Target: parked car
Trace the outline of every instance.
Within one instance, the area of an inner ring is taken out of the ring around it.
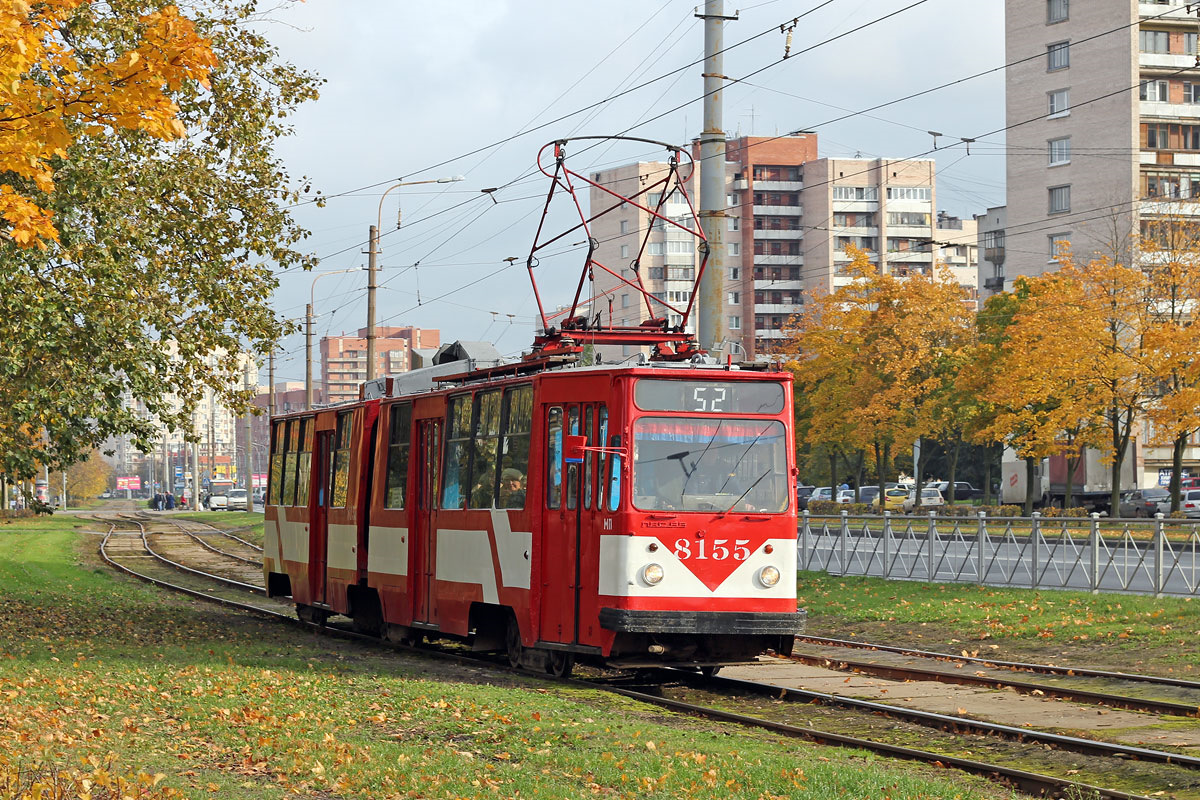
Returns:
[[[940,491],[932,487],[924,487],[921,493],[921,508],[937,507],[945,505],[945,501]],[[903,502],[903,510],[907,513],[911,513],[916,507],[916,492],[914,490],[909,492]]]
[[[1189,489],[1185,492],[1181,492],[1180,505],[1180,510],[1184,513],[1187,518],[1200,518],[1200,489]]]
[[[854,490],[848,489],[842,489],[838,491],[836,502],[839,504],[849,504],[854,502]]]
[[[1165,489],[1155,487],[1143,489],[1138,489],[1123,493],[1120,500],[1118,513],[1120,517],[1151,517],[1160,511],[1165,500],[1167,512],[1169,512],[1170,502],[1170,492]]]
[[[885,489],[883,510],[897,512],[904,510],[904,503],[909,494],[908,490],[898,487],[894,487]],[[872,509],[878,511],[879,507],[878,496],[871,501]]]
[[[226,496],[226,510],[234,511],[237,510],[244,511],[248,510],[248,492],[244,489],[230,489]]]
[[[879,486],[861,486],[858,491],[858,502],[868,504],[872,503],[879,493]]]
[[[942,493],[943,497],[949,500],[969,500],[983,497],[984,493],[981,489],[977,489],[968,482],[962,481],[954,481],[953,497],[951,497],[949,482],[945,481],[941,481],[931,484],[932,487],[937,489]]]
[[[205,502],[206,507],[211,511],[222,511],[227,510],[228,497],[226,492],[210,494]]]
[[[817,487],[810,496],[808,500],[809,504],[815,501],[824,501],[828,502],[833,500],[833,496],[831,487]]]
[[[807,510],[809,501],[816,490],[816,487],[805,485],[797,485],[797,510],[802,511]]]
[[[257,505],[261,505],[265,504],[265,496],[266,490],[262,487],[256,487],[252,493],[252,502]]]

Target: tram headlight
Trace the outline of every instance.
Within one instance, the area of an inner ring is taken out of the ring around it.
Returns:
[[[766,566],[758,571],[758,580],[764,586],[769,588],[774,586],[780,581],[780,572],[775,566]]]
[[[642,568],[642,577],[645,582],[650,585],[657,585],[663,580],[664,574],[663,568],[658,563],[651,563]]]

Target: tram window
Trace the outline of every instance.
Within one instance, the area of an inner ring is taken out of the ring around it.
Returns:
[[[389,434],[387,462],[387,474],[384,506],[389,509],[404,509],[406,499],[410,442],[411,414],[411,404],[404,404],[391,407],[391,422]]]
[[[286,451],[284,461],[284,471],[282,481],[282,496],[279,504],[285,506],[295,506],[296,478],[296,467],[298,458],[299,442],[299,427],[300,421],[294,419],[287,422],[287,430],[285,438],[285,445]]]
[[[296,506],[308,506],[309,500],[311,477],[311,466],[313,446],[315,434],[315,418],[305,418],[300,421],[300,431],[299,440],[301,448],[297,458]]]
[[[471,395],[465,394],[450,399],[448,413],[442,501],[442,509],[464,509],[469,486],[469,471],[471,427]]]
[[[584,455],[584,509],[591,509],[592,504],[594,469],[594,452],[586,451]],[[594,445],[593,434],[594,409],[586,406],[584,417],[584,434],[586,438],[586,442],[589,447]]]
[[[618,510],[621,490],[621,456],[617,453],[612,453],[609,464],[610,468],[608,479],[608,510],[614,512]],[[621,447],[621,435],[613,435],[610,440],[609,446],[614,449]]]
[[[596,508],[601,510],[604,506],[607,453],[602,451],[599,455],[598,478]],[[598,412],[598,433],[597,440],[602,447],[607,440],[608,430],[608,414],[606,406],[600,405]]]
[[[286,441],[286,422],[277,420],[273,425],[272,452],[270,466],[269,488],[268,503],[274,505],[281,505],[281,497]]]
[[[501,471],[498,508],[524,508],[527,488],[530,431],[532,419],[532,386],[527,385],[507,389],[505,395],[502,443],[500,463]]]
[[[338,415],[336,423],[331,479],[332,488],[331,507],[346,508],[348,497],[348,482],[350,462],[350,447],[353,412],[343,412]]]
[[[578,504],[579,474],[579,464],[569,464],[567,471],[567,509],[575,510]],[[568,430],[570,435],[578,437],[580,430],[580,411],[578,406],[570,406],[568,413]]]
[[[562,483],[562,439],[563,413],[561,407],[553,407],[548,410],[546,465],[546,498],[547,508],[555,509],[560,508]]]
[[[501,391],[497,390],[476,393],[474,405],[473,454],[471,473],[469,507],[486,509],[494,506],[497,479],[496,470],[500,430]]]

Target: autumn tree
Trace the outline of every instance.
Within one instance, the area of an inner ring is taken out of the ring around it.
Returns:
[[[1084,447],[1101,444],[1102,413],[1096,402],[1100,382],[1088,365],[1099,360],[1104,324],[1088,304],[1085,292],[1072,270],[1065,270],[1031,278],[1018,278],[1014,292],[991,296],[980,315],[980,339],[970,376],[966,379],[975,393],[989,405],[986,421],[975,433],[977,440],[1000,442],[1013,449],[1026,463],[1025,514],[1031,513],[1038,492],[1034,479],[1036,464],[1046,457],[1064,455],[1067,469],[1066,505],[1072,504],[1074,474]]]
[[[801,390],[809,393],[814,413],[809,436],[815,444],[845,443],[874,455],[881,497],[894,450],[935,429],[938,423],[936,409],[950,386],[957,362],[971,333],[971,313],[962,288],[947,275],[915,273],[907,278],[881,272],[865,252],[848,247],[852,260],[846,269],[853,280],[831,293],[816,297],[795,321],[788,349]]]
[[[69,500],[78,501],[96,497],[109,488],[114,470],[112,466],[103,459],[99,450],[92,450],[86,457],[73,464],[66,472],[66,489]],[[49,484],[49,492],[53,495],[60,491],[63,484],[63,472],[51,473]]]
[[[1148,325],[1145,334],[1145,349],[1151,360],[1147,365],[1157,379],[1147,402],[1147,417],[1150,424],[1150,442],[1168,444],[1172,447],[1171,510],[1179,511],[1183,455],[1192,432],[1200,428],[1200,320],[1196,317],[1200,306],[1200,226],[1190,214],[1181,213],[1145,220],[1139,243],[1139,259],[1147,280]]]
[[[151,0],[109,4],[56,0],[51,2],[10,4],[0,20],[25,46],[0,50],[0,172],[8,237],[0,245],[0,471],[17,478],[31,476],[35,463],[70,464],[111,435],[132,434],[146,450],[160,425],[187,431],[194,406],[207,389],[238,411],[249,399],[239,386],[237,355],[247,348],[264,353],[284,331],[284,325],[266,305],[275,285],[274,270],[307,267],[312,261],[295,248],[304,236],[285,209],[300,198],[272,148],[290,130],[286,118],[297,105],[315,96],[317,79],[278,58],[249,0],[207,0],[182,6]],[[151,418],[134,413],[131,397],[141,399]]]

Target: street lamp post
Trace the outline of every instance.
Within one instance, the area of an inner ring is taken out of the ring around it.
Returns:
[[[316,283],[321,278],[330,275],[361,271],[363,267],[334,270],[319,273],[313,278],[310,289],[310,302],[306,307],[306,352],[305,375],[305,410],[311,410],[313,403],[312,350],[315,292]]]
[[[458,182],[466,179],[461,175],[435,179],[415,181],[402,181],[392,185],[382,195],[379,203],[376,226],[371,226],[369,232],[368,271],[369,269],[367,325],[367,365],[366,380],[373,380],[376,376],[376,300],[377,278],[377,256],[379,252],[379,230],[382,224],[382,208],[384,200],[391,191],[401,187],[425,184]],[[399,218],[396,226],[399,228]]]

